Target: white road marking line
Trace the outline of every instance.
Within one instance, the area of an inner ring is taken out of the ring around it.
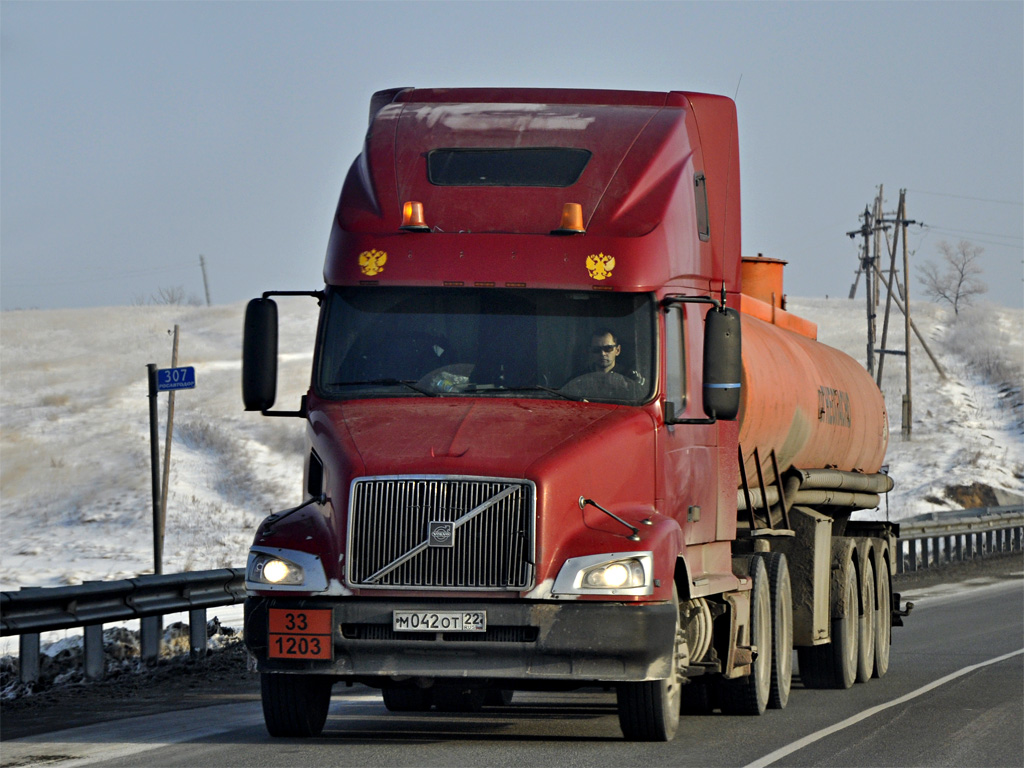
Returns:
[[[852,726],[880,712],[907,702],[949,682],[978,669],[995,664],[1024,653],[1024,648],[966,667],[943,677],[890,702],[874,706],[840,722],[804,737],[768,754],[749,764],[743,768],[763,768],[797,751],[832,734]]]

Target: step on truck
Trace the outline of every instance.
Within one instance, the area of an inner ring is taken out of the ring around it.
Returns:
[[[671,740],[683,712],[757,714],[787,705],[795,650],[803,687],[844,688],[887,673],[891,628],[903,615],[891,586],[898,530],[892,523],[851,521],[854,510],[875,508],[893,483],[881,470],[889,433],[883,398],[861,365],[817,341],[815,325],[785,311],[781,260],[741,257],[738,137],[735,104],[728,98],[697,93],[548,89],[408,89],[375,93],[364,147],[345,179],[331,231],[321,289],[304,292],[321,306],[309,390],[291,410],[275,410],[278,314],[274,290],[249,303],[245,317],[242,384],[245,409],[307,422],[303,503],[267,517],[255,533],[246,571],[245,641],[260,671],[266,727],[276,737],[320,734],[335,683],[378,687],[389,711],[470,711],[509,704],[514,691],[614,688],[621,730],[628,740]]]

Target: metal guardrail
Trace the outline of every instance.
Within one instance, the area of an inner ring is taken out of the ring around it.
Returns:
[[[19,636],[20,680],[31,683],[38,680],[40,668],[40,633],[82,626],[84,633],[84,671],[87,679],[101,679],[105,672],[102,624],[135,619],[141,620],[141,657],[146,662],[158,658],[162,616],[168,614],[189,612],[190,650],[195,655],[206,653],[206,609],[245,601],[244,569],[236,568],[153,576],[110,582],[88,582],[76,586],[49,588],[32,587],[0,594],[0,636]],[[898,572],[915,571],[933,566],[964,561],[999,552],[1021,551],[1024,546],[1024,505],[928,514],[900,521]]]
[[[40,633],[82,626],[84,634],[84,671],[87,679],[101,679],[106,671],[102,632],[103,624],[138,619],[141,625],[141,656],[144,661],[154,661],[159,655],[162,617],[167,614],[188,612],[190,649],[193,655],[203,655],[207,649],[206,609],[243,602],[245,598],[244,569],[221,569],[215,570],[139,577],[134,579],[105,582],[93,581],[74,586],[49,588],[31,587],[14,592],[0,592],[0,636],[19,635],[19,674],[22,682],[31,683],[38,680],[40,669]]]
[[[929,513],[900,521],[899,556],[897,563],[897,572],[912,572],[932,567],[963,562],[997,553],[1020,552],[1024,549],[1024,506],[1016,505],[947,512]]]

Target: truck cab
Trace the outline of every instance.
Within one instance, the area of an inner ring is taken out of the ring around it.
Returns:
[[[771,600],[779,598],[787,544],[819,533],[797,533],[808,514],[844,518],[842,505],[790,510],[802,487],[782,483],[804,443],[824,443],[836,436],[781,434],[771,425],[741,443],[741,416],[765,405],[743,400],[748,377],[740,342],[743,323],[765,323],[769,340],[782,331],[770,321],[741,319],[739,172],[735,106],[730,99],[702,94],[526,89],[395,89],[374,95],[365,146],[345,179],[327,250],[323,288],[308,292],[321,306],[310,388],[296,411],[275,411],[277,292],[269,291],[247,309],[243,362],[243,397],[247,410],[305,419],[308,439],[302,504],[267,518],[255,535],[247,567],[246,642],[262,674],[266,725],[274,735],[310,735],[322,729],[334,682],[380,687],[389,709],[470,708],[506,702],[512,691],[614,685],[623,732],[628,738],[666,740],[675,735],[682,698],[710,691],[727,711],[764,711],[772,690],[790,682],[771,679]],[[839,474],[875,476],[884,451],[884,405],[868,393],[859,467],[834,461]],[[828,569],[810,578],[818,600],[830,601]],[[761,478],[762,452],[776,463],[768,482]]]

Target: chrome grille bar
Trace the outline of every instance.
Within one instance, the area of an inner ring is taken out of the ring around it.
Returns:
[[[454,476],[361,477],[353,481],[350,497],[345,577],[350,585],[373,588],[430,589],[522,590],[532,586],[535,515],[533,485],[530,481]],[[449,527],[453,541],[447,546],[432,545],[427,531],[431,523]]]
[[[380,578],[396,569],[430,546],[430,540],[428,536],[415,547],[388,565],[367,578],[367,583],[374,583]],[[455,521],[452,527],[454,532],[481,513],[499,502],[519,489],[515,486],[512,486],[486,501]]]

